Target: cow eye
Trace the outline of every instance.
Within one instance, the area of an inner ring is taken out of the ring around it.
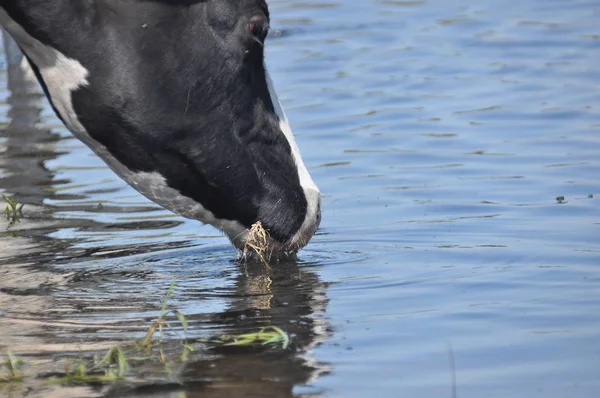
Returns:
[[[255,37],[261,41],[264,41],[267,35],[269,27],[269,22],[264,14],[255,14],[249,19],[247,27],[249,32]]]

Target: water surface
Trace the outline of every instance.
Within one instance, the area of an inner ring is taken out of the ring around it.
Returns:
[[[284,264],[267,273],[260,267],[239,266],[227,239],[210,227],[172,215],[137,194],[64,129],[44,101],[39,129],[11,128],[8,109],[20,109],[6,87],[5,67],[1,73],[0,188],[25,203],[24,218],[0,237],[0,352],[11,351],[50,370],[78,350],[92,351],[141,337],[160,309],[160,301],[173,276],[179,279],[173,305],[190,318],[189,337],[242,332],[273,323],[292,335],[291,349],[261,354],[199,354],[182,370],[185,386],[157,391],[155,396],[174,397],[185,391],[187,396],[326,397],[451,397],[454,383],[458,397],[597,397],[600,392],[600,76],[600,5],[593,1],[533,0],[508,4],[502,1],[303,1],[271,0],[272,30],[268,40],[267,62],[306,162],[324,196],[322,228],[294,264]],[[24,386],[0,389],[8,396],[101,396],[112,388]],[[114,396],[129,396],[133,390],[115,389]]]

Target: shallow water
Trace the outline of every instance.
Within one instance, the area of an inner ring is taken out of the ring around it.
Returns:
[[[262,397],[309,396],[344,397],[387,396],[452,397],[454,385],[458,397],[596,397],[600,392],[600,77],[597,65],[600,52],[600,5],[593,1],[498,1],[270,1],[273,28],[268,43],[267,61],[306,162],[324,195],[322,227],[295,264],[283,264],[266,273],[261,267],[240,267],[227,240],[212,228],[170,214],[138,195],[62,127],[44,101],[40,129],[8,129],[10,100],[4,67],[1,75],[0,188],[25,203],[24,218],[0,238],[0,355],[8,349],[47,370],[78,350],[100,350],[141,336],[160,311],[160,301],[173,276],[179,280],[172,304],[189,318],[189,337],[242,332],[266,325],[278,325],[293,336],[291,350],[261,354],[198,355],[182,370],[185,386],[155,391],[157,396]],[[7,396],[101,396],[112,388],[25,385],[0,388]],[[112,395],[125,396],[140,391],[116,388]]]

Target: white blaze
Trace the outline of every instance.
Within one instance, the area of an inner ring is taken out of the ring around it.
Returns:
[[[276,93],[272,80],[269,73],[265,67],[267,85],[275,111],[280,121],[280,128],[287,140],[291,148],[292,156],[296,165],[300,182],[306,198],[308,207],[306,216],[299,232],[295,234],[291,241],[291,245],[308,239],[313,234],[319,209],[320,197],[320,192],[310,175],[303,161],[298,147],[284,111]]]

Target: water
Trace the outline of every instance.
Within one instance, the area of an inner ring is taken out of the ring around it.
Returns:
[[[8,348],[50,369],[76,350],[98,350],[142,336],[159,311],[161,297],[174,276],[180,281],[173,305],[190,318],[190,337],[243,332],[264,325],[279,325],[293,336],[293,350],[259,355],[244,354],[198,355],[183,370],[185,386],[157,391],[155,396],[174,397],[184,390],[188,396],[327,397],[401,396],[452,397],[453,377],[458,397],[596,397],[600,392],[600,80],[597,64],[600,48],[600,5],[593,1],[475,1],[270,1],[273,28],[268,43],[268,64],[309,169],[324,195],[322,227],[295,264],[281,265],[268,274],[261,267],[243,267],[232,261],[235,254],[226,239],[209,227],[174,216],[141,197],[118,178],[82,144],[71,137],[44,103],[41,129],[0,134],[0,187],[25,202],[25,218],[0,240],[0,352]],[[100,396],[107,390],[95,387],[51,387],[35,384],[1,389],[9,396]],[[3,89],[1,111],[6,126],[9,93]],[[116,389],[113,394],[126,397],[132,390]]]

